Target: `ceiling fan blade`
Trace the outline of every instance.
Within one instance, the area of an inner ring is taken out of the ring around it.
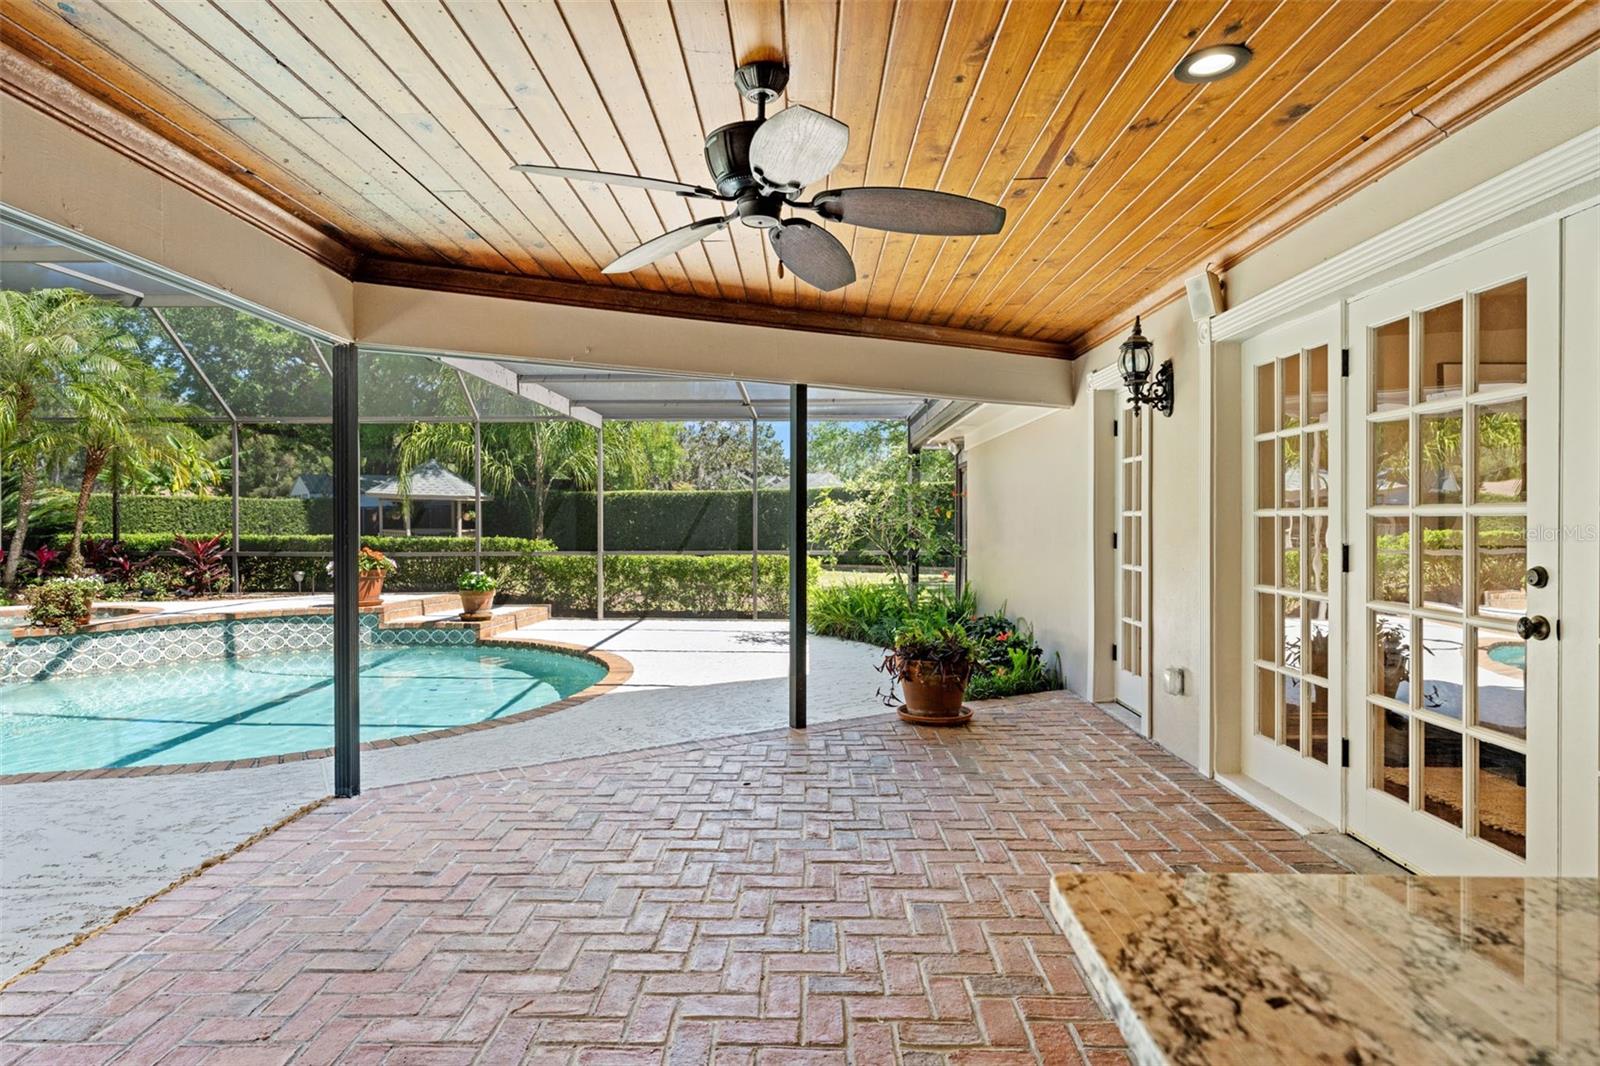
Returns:
[[[842,159],[848,143],[849,127],[835,119],[802,105],[791,105],[758,126],[751,140],[749,154],[751,171],[758,180],[775,190],[792,194],[826,176]]]
[[[787,219],[779,226],[769,230],[769,240],[780,261],[800,279],[823,291],[829,291],[849,285],[856,277],[853,261],[844,245],[824,228],[802,219]]]
[[[610,274],[630,272],[683,249],[727,227],[728,217],[719,217],[698,220],[686,226],[675,229],[644,243],[619,257],[602,269],[602,273]]]
[[[612,184],[672,192],[687,196],[719,198],[714,190],[669,180],[598,171],[528,164],[514,164],[513,170],[538,176],[565,178],[569,180]]]
[[[996,234],[1004,226],[1006,211],[997,205],[953,194],[931,190],[890,187],[857,187],[821,192],[808,205],[824,218],[854,225],[901,233],[950,236]]]

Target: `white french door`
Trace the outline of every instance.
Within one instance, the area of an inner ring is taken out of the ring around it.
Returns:
[[[1558,792],[1558,547],[1550,531],[1560,529],[1560,247],[1558,226],[1551,222],[1350,302],[1349,469],[1347,500],[1351,552],[1348,697],[1344,702],[1352,751],[1346,810],[1348,830],[1420,872],[1440,874],[1555,874]]]
[[[1135,415],[1129,407],[1118,413],[1117,432],[1118,438],[1115,512],[1117,527],[1114,533],[1116,586],[1115,590],[1116,630],[1114,649],[1115,701],[1142,716],[1146,713],[1149,645],[1147,620],[1149,588],[1147,511],[1149,483],[1148,448],[1148,423],[1153,416]]]
[[[1340,739],[1342,728],[1343,575],[1341,571],[1342,501],[1335,489],[1342,477],[1344,398],[1340,385],[1342,324],[1339,307],[1246,340],[1248,444],[1246,558],[1252,572],[1246,575],[1245,635],[1251,682],[1247,687],[1241,758],[1244,773],[1333,824],[1340,822]]]

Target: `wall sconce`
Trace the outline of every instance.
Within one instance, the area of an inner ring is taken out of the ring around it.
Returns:
[[[1137,315],[1133,331],[1121,346],[1118,363],[1120,374],[1129,394],[1129,401],[1137,417],[1141,406],[1148,406],[1170,417],[1173,409],[1173,372],[1171,360],[1164,361],[1151,381],[1154,344],[1142,334],[1140,319]]]

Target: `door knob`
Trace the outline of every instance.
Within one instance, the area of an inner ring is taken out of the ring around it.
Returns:
[[[1526,573],[1526,582],[1529,587],[1536,588],[1545,588],[1549,581],[1549,574],[1544,566],[1535,566],[1528,569]]]
[[[1551,635],[1551,626],[1547,618],[1541,615],[1525,616],[1519,619],[1516,626],[1518,635],[1525,640],[1545,640]]]

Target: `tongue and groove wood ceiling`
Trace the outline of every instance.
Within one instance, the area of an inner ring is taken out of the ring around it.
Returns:
[[[1408,154],[1596,46],[1595,7],[1571,0],[1337,0],[1123,0],[445,0],[3,0],[4,44],[349,248],[353,276],[609,306],[929,339],[1041,354],[1072,354],[1172,293],[1183,275],[1209,262],[1220,267],[1347,193]],[[529,179],[508,169],[513,162],[551,163],[708,183],[701,145],[708,130],[754,114],[731,82],[738,61],[786,57],[792,70],[787,99],[836,116],[852,128],[848,154],[820,188],[865,184],[931,187],[999,202],[1010,214],[1002,234],[978,238],[913,237],[832,224],[858,264],[856,283],[824,294],[780,273],[762,233],[742,226],[632,275],[599,273],[619,252],[721,207],[639,189]],[[1248,43],[1256,57],[1240,74],[1209,85],[1181,84],[1169,75],[1186,51],[1223,42]]]

